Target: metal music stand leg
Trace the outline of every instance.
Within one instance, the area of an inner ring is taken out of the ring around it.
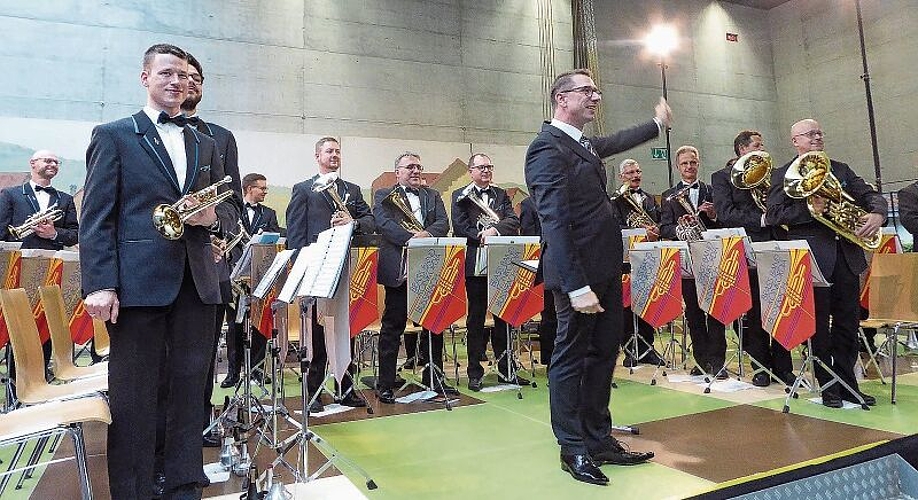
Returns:
[[[633,374],[635,366],[640,363],[640,359],[650,355],[648,354],[652,352],[654,347],[652,343],[648,343],[644,338],[639,335],[638,328],[639,324],[638,316],[632,312],[633,328],[631,336],[623,348],[623,350],[626,354],[626,360],[629,355],[633,362],[633,364],[629,366],[629,374]],[[643,354],[640,353],[640,348],[641,344],[647,347]],[[631,350],[627,350],[629,346],[631,346]]]
[[[858,355],[858,362],[860,365],[866,378],[867,369],[872,365],[874,366],[878,374],[881,384],[886,385],[885,378],[879,365],[877,359],[880,348],[871,348],[871,346],[867,339],[864,328],[859,326],[858,331],[858,339],[864,346],[868,355],[868,360],[865,364],[860,355]],[[882,326],[888,329],[888,325]]]
[[[809,388],[816,389],[821,394],[823,390],[836,383],[840,385],[857,399],[860,404],[862,409],[869,411],[869,409],[859,392],[853,390],[853,388],[838,376],[836,372],[823,362],[819,357],[812,353],[811,339],[807,339],[806,353],[799,372],[786,397],[784,406],[782,412],[786,414],[791,410],[789,405],[791,398],[798,398],[797,393],[799,389],[805,382],[806,371],[810,371],[813,377],[815,377],[815,372],[814,365],[817,364],[823,368],[830,375],[831,379],[823,385],[816,383]]]
[[[435,392],[437,392],[442,395],[445,407],[448,411],[452,411],[452,404],[450,401],[450,396],[446,393],[443,380],[447,377],[440,367],[438,367],[434,361],[433,354],[433,337],[434,333],[426,329],[428,337],[428,357],[427,364],[424,366],[429,370],[430,384],[430,388]],[[436,391],[436,386],[439,385],[440,391]]]

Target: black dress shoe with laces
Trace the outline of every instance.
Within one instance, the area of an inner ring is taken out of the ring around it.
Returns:
[[[386,388],[384,389],[377,389],[376,396],[380,403],[387,404],[395,404],[395,397],[394,390],[390,388]]]
[[[647,364],[655,366],[664,366],[665,363],[661,356],[654,350],[650,350],[644,354],[644,356],[639,359],[640,363]]]
[[[355,392],[351,391],[338,401],[340,405],[351,407],[366,407],[367,405],[366,401],[362,397],[358,396]]]
[[[226,378],[220,383],[220,387],[225,389],[233,387],[237,385],[239,381],[239,374],[228,374]]]
[[[621,465],[636,465],[646,462],[655,456],[653,452],[634,452],[627,449],[617,440],[609,435],[606,441],[604,449],[590,453],[595,464],[602,465],[608,464]]]
[[[704,373],[699,367],[695,366],[691,370],[689,374],[692,376],[700,376],[704,375]]]
[[[325,408],[320,398],[316,398],[315,400],[310,403],[308,413],[315,414],[323,412]]]
[[[823,392],[822,397],[822,404],[827,407],[834,408],[843,408],[843,401],[840,395],[836,393]]]
[[[783,383],[789,387],[793,385],[796,380],[796,375],[792,372],[782,372],[777,374],[777,376]]]
[[[771,382],[770,378],[768,374],[764,372],[760,372],[753,375],[752,380],[752,384],[757,387],[765,387],[769,386]]]
[[[568,473],[576,480],[591,484],[602,485],[608,485],[609,479],[593,462],[589,455],[583,454],[565,455],[560,455],[561,469]]]
[[[203,435],[202,442],[202,446],[206,448],[216,448],[222,446],[222,441],[219,436],[211,433],[207,433],[209,434]]]
[[[475,378],[473,377],[469,379],[468,385],[468,389],[472,391],[477,392],[481,391],[483,386],[481,378]]]
[[[876,406],[876,398],[872,396],[859,392],[862,399],[863,397],[864,403],[868,406]],[[851,393],[847,393],[841,398],[845,401],[860,405],[861,403],[855,396],[850,394]]]

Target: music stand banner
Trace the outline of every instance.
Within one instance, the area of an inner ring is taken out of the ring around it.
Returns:
[[[466,298],[464,269],[465,253],[464,239],[450,238],[423,238],[430,241],[409,241],[408,256],[407,298],[409,319],[434,333],[438,334],[463,317],[466,311]]]
[[[350,336],[355,337],[360,332],[379,318],[377,277],[379,253],[377,247],[356,247],[351,250],[351,275],[349,291],[349,298]]]
[[[275,284],[269,291],[264,299],[254,298],[251,305],[252,322],[266,339],[271,339],[274,323],[271,305],[277,297],[280,288]],[[270,267],[275,257],[282,247],[276,244],[253,244],[252,248],[251,273],[251,285],[253,289],[261,280]]]
[[[1,265],[0,274],[4,277],[3,284],[3,289],[12,289],[19,288],[21,269],[21,251],[14,249],[3,249],[0,255],[0,267]],[[9,340],[9,333],[7,324],[0,310],[0,347],[5,347]]]
[[[626,273],[622,275],[622,299],[624,308],[629,308],[632,306],[631,289],[631,273]]]
[[[646,322],[656,329],[675,319],[682,313],[681,251],[674,247],[657,247],[649,249],[632,249],[630,258],[632,267],[631,288],[632,309]]]
[[[539,259],[541,249],[537,237],[523,237],[507,237],[507,243],[499,242],[494,244],[490,238],[486,249],[490,264],[488,271],[488,285],[489,311],[495,316],[500,318],[513,327],[518,327],[542,311],[544,304],[544,284],[534,285],[535,273],[519,265],[522,261]],[[499,236],[492,239],[497,240]]]
[[[39,287],[45,283],[55,251],[49,250],[28,249],[22,251],[20,286],[24,288],[29,298],[41,342],[44,343],[50,339],[50,332],[39,293]]]
[[[787,350],[791,350],[807,340],[815,333],[815,315],[813,285],[813,266],[809,249],[796,248],[792,249],[757,252],[756,257],[759,276],[762,314],[762,327]]]
[[[693,255],[693,269],[700,308],[722,324],[728,324],[739,318],[752,307],[748,269],[744,243],[742,237],[731,236],[722,238],[696,241],[689,244]]]
[[[865,251],[869,263],[874,254],[896,254],[903,253],[902,247],[894,228],[882,228],[881,241],[880,247],[874,252]],[[872,266],[868,266],[867,271],[863,274],[862,289],[860,299],[861,307],[870,311],[869,303],[870,289],[869,283],[872,270]]]

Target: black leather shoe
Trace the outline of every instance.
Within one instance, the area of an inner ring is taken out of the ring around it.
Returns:
[[[395,395],[393,389],[389,388],[385,389],[377,389],[376,396],[380,403],[387,404],[395,404]]]
[[[406,380],[402,377],[400,375],[396,374],[394,381],[394,386],[397,387],[401,387],[405,385],[406,384]]]
[[[642,357],[638,360],[642,363],[657,366],[661,366],[666,365],[664,361],[658,353],[654,350],[650,350]]]
[[[771,382],[770,378],[768,374],[764,372],[760,372],[753,375],[752,380],[752,384],[757,387],[765,387],[769,386]]]
[[[470,378],[468,383],[468,387],[470,391],[479,392],[483,386],[481,378]]]
[[[691,370],[689,374],[692,376],[700,376],[704,375],[704,373],[699,367],[695,366]]]
[[[266,375],[260,370],[256,370],[252,372],[252,379],[260,382],[264,384],[271,384],[272,382],[271,377]]]
[[[609,464],[620,465],[636,465],[646,462],[655,456],[653,452],[633,452],[627,449],[618,441],[614,437],[609,436],[606,441],[606,445],[605,449],[594,452],[590,454],[594,462],[599,465]]]
[[[637,360],[635,360],[632,356],[628,355],[626,355],[623,360],[622,362],[622,366],[625,367],[629,368],[636,367],[638,364]]]
[[[876,406],[876,398],[872,396],[859,392],[860,396],[863,398],[864,402],[867,406]],[[842,398],[843,400],[860,405],[861,404],[854,395],[847,393]]]
[[[317,398],[309,404],[309,414],[315,414],[320,413],[324,411],[324,406],[322,402],[319,398]]]
[[[202,446],[206,448],[214,448],[219,447],[223,444],[219,436],[209,433],[203,436],[202,440],[203,442]]]
[[[842,398],[838,394],[832,393],[828,393],[824,392],[822,395],[822,404],[827,407],[834,408],[843,408],[843,403]]]
[[[507,378],[502,375],[498,375],[498,382],[505,384],[513,384],[523,386],[531,385],[529,380],[517,375],[512,378]]]
[[[165,483],[165,477],[164,473],[155,473],[153,479],[153,499],[161,499],[164,493]]]
[[[226,378],[220,383],[220,387],[225,389],[233,387],[237,385],[239,381],[239,374],[228,374]]]
[[[351,391],[338,401],[340,405],[351,407],[366,407],[367,405],[364,399],[360,397],[355,393]]]
[[[561,469],[568,473],[576,480],[591,484],[602,485],[608,485],[609,479],[593,462],[589,455],[584,454],[566,455],[560,455]]]
[[[411,370],[415,368],[416,364],[415,360],[414,358],[410,358],[404,362],[401,366],[402,370],[403,369]]]

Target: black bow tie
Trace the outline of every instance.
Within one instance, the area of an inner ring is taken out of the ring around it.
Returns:
[[[697,182],[696,182],[689,184],[682,182],[682,188],[697,189],[699,188],[699,186]]]
[[[245,207],[253,210],[257,210],[258,204],[252,204],[247,202],[246,204],[245,202]]]
[[[185,116],[181,114],[171,117],[164,111],[161,111],[159,116],[157,122],[161,124],[172,123],[180,127],[184,127],[188,123],[189,119]]]
[[[33,188],[36,192],[40,191],[44,191],[48,193],[49,194],[53,194],[57,192],[56,189],[50,186],[46,187],[38,185],[37,185]]]
[[[638,194],[642,193],[642,192],[641,188],[636,188],[634,189],[630,189],[630,192],[633,194],[637,193]]]
[[[485,194],[487,194],[490,196],[492,195],[492,191],[490,188],[486,188],[482,189],[476,187],[475,189],[479,197],[480,197]]]
[[[419,196],[419,189],[411,187],[404,187],[403,188],[406,193],[410,193]]]
[[[199,125],[203,123],[203,119],[202,121],[198,116],[193,116],[189,117],[186,117],[186,123],[197,128]]]

